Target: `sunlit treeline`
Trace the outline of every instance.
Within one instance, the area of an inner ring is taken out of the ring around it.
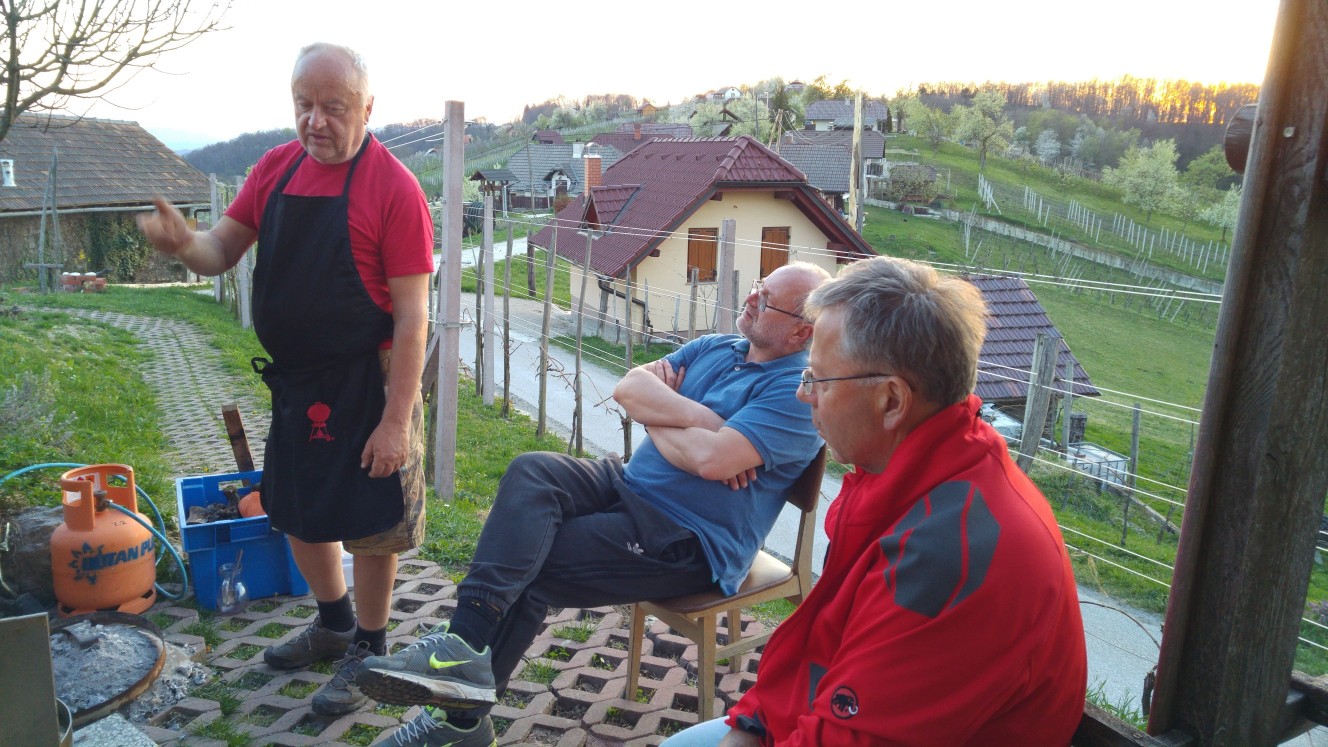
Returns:
[[[957,103],[981,90],[994,89],[1005,93],[1008,106],[1048,107],[1082,113],[1095,117],[1113,117],[1118,119],[1179,124],[1223,125],[1239,106],[1257,101],[1258,86],[1250,83],[1204,83],[1124,76],[1116,80],[1060,81],[1013,83],[989,81],[981,84],[957,82],[919,84],[917,91],[924,101],[934,105],[942,102]]]

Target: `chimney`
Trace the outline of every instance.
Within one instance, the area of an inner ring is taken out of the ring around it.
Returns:
[[[0,186],[7,187],[12,187],[16,186],[14,175],[14,161],[11,159],[0,160]]]
[[[641,139],[641,123],[634,123],[634,129],[633,140],[638,141]]]
[[[572,156],[574,159],[581,158],[583,152],[584,144],[579,142],[573,142],[572,145]]]
[[[602,185],[601,158],[599,155],[591,154],[586,154],[583,159],[585,169],[584,186],[587,191],[591,189]]]

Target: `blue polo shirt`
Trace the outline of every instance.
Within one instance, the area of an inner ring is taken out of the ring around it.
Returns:
[[[733,594],[745,578],[756,555],[782,509],[785,494],[823,444],[812,425],[810,406],[795,398],[802,370],[808,365],[805,351],[764,363],[748,363],[745,359],[751,343],[737,335],[708,335],[692,341],[666,358],[675,369],[687,368],[680,394],[708,407],[726,420],[726,425],[746,437],[764,461],[757,480],[735,492],[724,483],[695,476],[670,464],[648,438],[636,451],[624,471],[628,487],[699,537],[715,578],[725,594]]]

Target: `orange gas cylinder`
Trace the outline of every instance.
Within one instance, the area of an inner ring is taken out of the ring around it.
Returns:
[[[111,502],[137,514],[133,469],[125,465],[102,464],[73,469],[62,475],[60,482],[65,522],[54,530],[51,539],[52,570],[59,615],[66,616],[110,610],[136,614],[147,610],[156,600],[154,538],[149,530],[126,514],[107,505]]]

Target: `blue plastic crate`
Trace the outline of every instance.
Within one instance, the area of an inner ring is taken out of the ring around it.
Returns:
[[[263,516],[198,524],[185,524],[189,508],[226,501],[222,488],[233,484],[241,497],[251,490],[241,482],[259,483],[263,477],[260,470],[180,478],[176,480],[177,513],[180,523],[183,548],[189,555],[190,579],[199,605],[210,610],[216,609],[219,569],[223,564],[233,562],[242,549],[242,578],[251,600],[286,594],[298,596],[308,594],[308,586],[294,562],[286,535],[270,527],[268,518]]]

